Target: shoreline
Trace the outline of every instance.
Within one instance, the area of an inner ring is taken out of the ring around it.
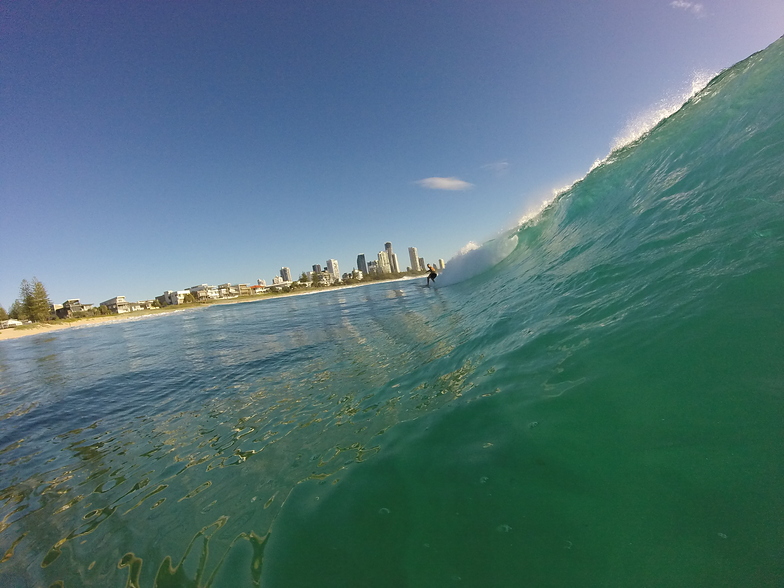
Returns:
[[[170,306],[151,311],[143,311],[114,315],[81,318],[66,322],[44,323],[35,323],[31,326],[0,329],[0,342],[76,328],[90,327],[117,321],[136,320],[161,316],[176,312],[201,309],[223,305],[259,302],[293,296],[309,295],[378,284],[417,279],[421,276],[406,276],[406,277],[318,289],[308,289],[308,291],[299,291],[277,294],[273,296],[247,297],[214,301],[206,303],[196,303],[183,307],[177,306]]]

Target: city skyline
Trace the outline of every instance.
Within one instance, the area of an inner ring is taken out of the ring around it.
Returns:
[[[330,257],[346,264],[363,251],[376,264],[378,235],[449,259],[471,242],[481,244],[535,211],[558,190],[580,178],[621,140],[644,130],[652,114],[673,108],[698,84],[780,38],[784,4],[780,0],[620,3],[616,1],[525,3],[368,3],[351,0],[340,3],[223,3],[91,3],[76,0],[65,3],[6,2],[3,7],[0,109],[0,193],[4,205],[1,237],[0,304],[7,308],[17,297],[20,280],[38,277],[57,301],[85,294],[97,302],[121,294],[136,300],[179,284],[241,282],[277,273],[283,264],[298,270]]]
[[[224,282],[216,286],[205,283],[173,289],[168,288],[151,296],[141,297],[137,299],[131,299],[125,295],[119,293],[101,302],[88,301],[89,295],[75,296],[64,299],[63,303],[58,302],[50,297],[53,306],[57,307],[69,302],[79,301],[83,304],[89,304],[97,307],[105,302],[119,298],[126,299],[130,302],[151,301],[157,298],[177,296],[178,292],[181,296],[186,292],[194,293],[223,287],[236,286],[245,286],[252,281],[244,281],[240,282]],[[278,285],[298,281],[300,273],[295,276],[289,266],[282,266],[277,274],[273,275],[270,285]],[[328,259],[323,270],[330,274],[331,278],[337,282],[342,281],[338,259]],[[313,264],[312,273],[321,273],[322,269],[320,264]],[[391,242],[386,242],[384,254],[388,255],[392,248]],[[257,283],[267,285],[267,281],[263,278],[256,278]],[[442,270],[444,266],[443,259],[438,259]],[[364,271],[360,268],[352,267],[352,269],[359,269],[366,275],[371,272]],[[364,258],[364,254],[359,254],[357,258]],[[416,253],[417,247],[410,247],[409,252],[412,248]],[[11,307],[10,303],[8,307],[2,306],[7,310]],[[391,269],[386,273],[392,273]],[[393,273],[405,273],[399,271]],[[213,298],[210,294],[207,298]],[[311,272],[302,271],[307,274]]]

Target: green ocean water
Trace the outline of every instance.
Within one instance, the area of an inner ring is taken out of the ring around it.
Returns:
[[[783,586],[784,567],[784,39],[726,71],[637,142],[618,150],[528,222],[451,261],[434,289],[413,280],[205,310],[0,344],[0,586],[275,587],[437,587],[441,586],[644,587]]]

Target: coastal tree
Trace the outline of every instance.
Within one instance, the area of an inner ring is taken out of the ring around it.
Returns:
[[[18,301],[24,314],[26,319],[36,322],[44,321],[50,319],[50,312],[51,302],[44,286],[37,278],[33,277],[31,281],[23,279],[20,285],[20,295]]]
[[[23,305],[19,300],[15,300],[12,304],[9,310],[9,317],[16,320],[24,321],[28,319],[26,312]]]
[[[0,307],[0,321],[3,321],[8,320],[9,316],[6,310],[1,306]]]

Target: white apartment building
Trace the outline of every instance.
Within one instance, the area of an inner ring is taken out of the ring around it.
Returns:
[[[411,267],[412,271],[420,271],[424,269],[419,264],[419,259],[418,252],[416,247],[409,247],[408,249]]]
[[[338,264],[337,260],[333,259],[329,259],[327,262],[327,271],[332,277],[335,282],[340,282],[340,273]]]
[[[390,258],[387,251],[380,251],[377,256],[378,260],[377,266],[381,274],[388,274],[392,272],[392,269],[390,263]]]

